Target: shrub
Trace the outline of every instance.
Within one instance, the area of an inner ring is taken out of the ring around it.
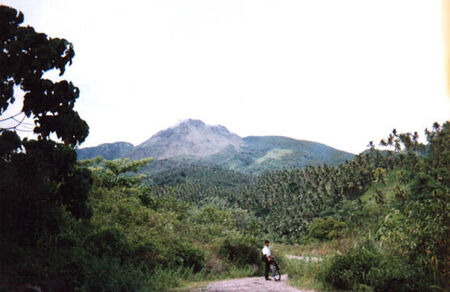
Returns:
[[[324,265],[320,276],[323,281],[339,289],[367,290],[382,291],[407,291],[416,290],[412,284],[414,277],[414,273],[405,261],[399,257],[395,256],[388,256],[388,251],[383,251],[376,247],[371,243],[367,243],[353,248],[343,255],[337,255],[328,260]]]
[[[194,273],[196,273],[200,271],[204,268],[205,264],[205,255],[204,251],[197,247],[187,242],[183,242],[176,245],[173,250],[178,260],[177,264],[184,267],[188,268],[192,268]]]
[[[343,255],[337,255],[332,258],[326,267],[324,273],[324,280],[337,288],[344,289],[351,289],[357,284],[366,284],[367,280],[366,277],[370,269],[380,267],[382,259],[382,256],[373,246],[369,245],[367,246],[355,247],[347,253]]]
[[[223,240],[221,240],[218,246],[218,254],[222,257],[235,265],[240,266],[247,264],[251,264],[258,265],[261,263],[261,256],[259,251],[256,247],[258,246],[258,241],[254,238],[243,235],[233,235],[235,234],[226,236]]]
[[[147,279],[150,277],[145,267],[140,267],[130,264],[121,264],[117,259],[106,257],[101,258],[93,257],[88,261],[84,268],[83,275],[83,283],[79,290],[82,291],[143,291],[143,289],[147,288],[149,284]]]
[[[331,217],[326,219],[318,218],[314,219],[309,228],[308,233],[309,237],[315,238],[321,240],[330,240],[338,238],[341,234],[342,231],[345,226],[345,223],[337,220]]]
[[[86,243],[90,245],[92,252],[96,255],[100,257],[107,255],[120,257],[129,252],[129,246],[123,228],[117,225],[115,226],[102,226],[96,229],[91,233],[87,237]]]

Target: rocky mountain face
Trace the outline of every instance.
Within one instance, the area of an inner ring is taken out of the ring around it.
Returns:
[[[140,159],[148,157],[153,157],[159,159],[164,159],[178,157],[204,158],[222,151],[226,148],[231,147],[237,151],[244,145],[243,140],[237,135],[230,132],[223,126],[210,126],[199,120],[194,120],[190,119],[176,126],[159,132],[146,141],[134,148],[128,155],[132,159]]]
[[[78,159],[84,159],[102,156],[106,159],[124,158],[139,159],[150,157],[155,159],[145,171],[152,173],[176,167],[206,165],[213,165],[248,173],[259,173],[266,170],[274,170],[284,168],[301,168],[311,165],[327,164],[333,166],[352,159],[354,155],[319,143],[276,136],[251,136],[243,138],[231,132],[223,126],[215,126],[207,125],[199,120],[188,120],[178,125],[159,132],[141,144],[136,146],[129,143],[123,142],[104,144],[94,147],[78,149]]]

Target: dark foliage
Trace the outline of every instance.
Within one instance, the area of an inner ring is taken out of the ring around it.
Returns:
[[[22,244],[34,243],[42,232],[54,233],[58,231],[59,221],[59,207],[64,206],[78,218],[89,217],[89,211],[85,204],[91,183],[89,172],[75,166],[76,154],[72,146],[83,141],[88,133],[88,126],[73,109],[75,101],[78,97],[80,91],[71,83],[64,80],[55,83],[42,77],[44,73],[53,69],[59,70],[62,75],[74,56],[72,45],[64,39],[50,38],[43,33],[39,33],[29,26],[21,26],[24,16],[12,8],[0,5],[0,113],[4,113],[16,100],[14,88],[19,87],[24,93],[23,106],[20,112],[11,116],[2,118],[0,124],[0,228],[4,237],[13,238]],[[25,117],[31,119],[34,123],[33,131],[37,135],[37,140],[20,139],[16,132],[24,130]],[[49,137],[53,132],[63,143],[53,142]]]

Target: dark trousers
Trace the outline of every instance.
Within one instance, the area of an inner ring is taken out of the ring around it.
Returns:
[[[265,257],[264,256],[265,268],[265,279],[268,279],[270,270],[270,261]]]

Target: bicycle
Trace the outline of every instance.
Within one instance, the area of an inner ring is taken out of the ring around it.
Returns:
[[[274,258],[272,258],[270,263],[272,264],[272,275],[274,280],[276,281],[280,281],[281,277],[281,274],[280,269],[277,263]]]

